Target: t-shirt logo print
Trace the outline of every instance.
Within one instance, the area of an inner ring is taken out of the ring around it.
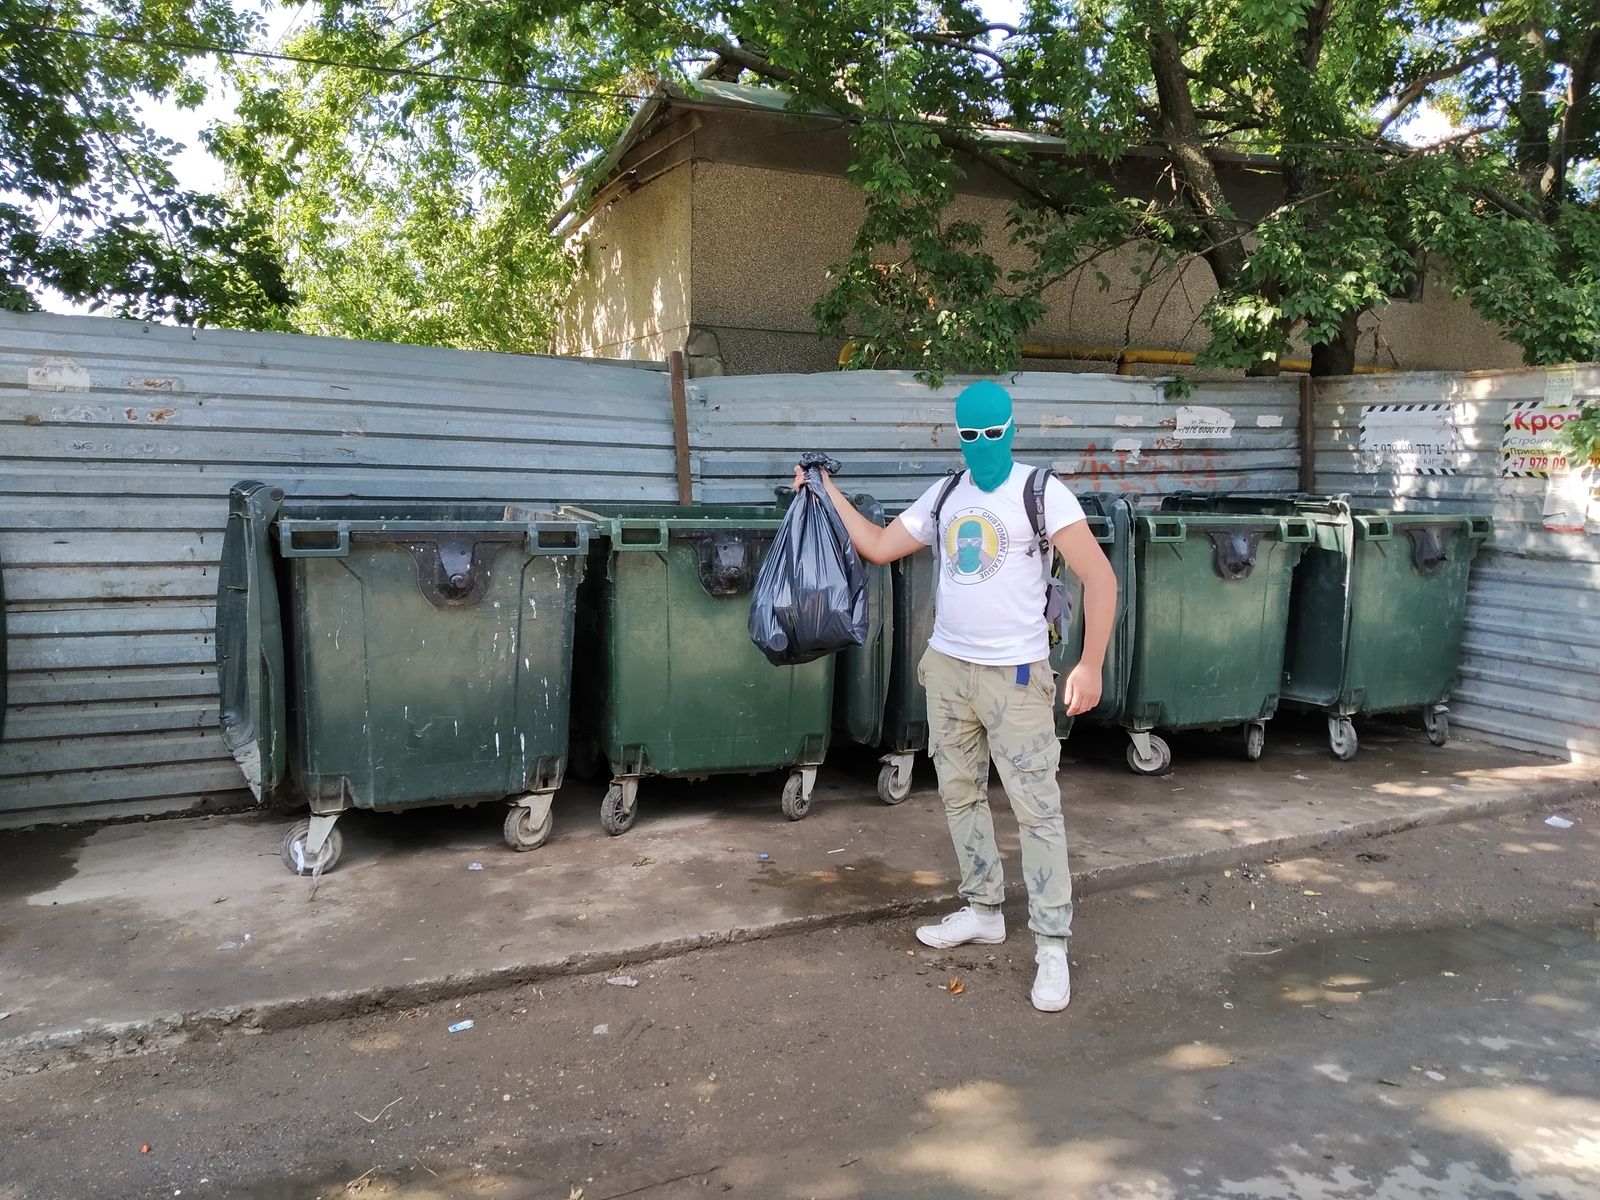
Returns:
[[[980,583],[993,576],[1003,565],[1009,547],[1005,524],[990,511],[979,509],[966,509],[955,514],[947,525],[944,539],[947,575],[954,583],[965,584]]]

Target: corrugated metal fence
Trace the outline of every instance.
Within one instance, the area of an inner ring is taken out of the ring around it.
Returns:
[[[250,797],[218,731],[213,632],[216,574],[230,485],[243,478],[267,479],[297,496],[552,500],[572,497],[667,500],[675,496],[672,426],[666,374],[626,366],[275,335],[186,330],[93,318],[0,315],[0,563],[4,563],[11,705],[0,750],[0,824],[240,804]]]
[[[624,364],[463,352],[292,336],[185,330],[100,319],[0,314],[0,560],[5,570],[11,706],[0,751],[0,826],[245,803],[249,795],[217,732],[213,632],[215,579],[229,486],[255,476],[303,497],[431,497],[470,500],[672,500],[676,494],[668,375]],[[1593,747],[1597,691],[1594,539],[1565,540],[1537,531],[1544,484],[1497,479],[1499,423],[1514,388],[1542,388],[1540,372],[1465,378],[1422,376],[1325,385],[1318,431],[1320,486],[1408,504],[1480,505],[1493,492],[1503,535],[1480,562],[1471,617],[1468,670],[1456,719],[1481,735],[1552,750]],[[1007,381],[1017,401],[1019,459],[1051,465],[1079,491],[1294,490],[1300,466],[1297,383],[1286,379],[1204,384],[1180,401],[1139,377],[1024,372]],[[688,382],[688,437],[698,501],[766,500],[801,449],[824,448],[846,460],[845,485],[902,504],[960,461],[950,407],[960,379],[935,392],[903,372],[713,378]],[[1482,462],[1451,478],[1364,474],[1351,439],[1362,404],[1446,401],[1450,387],[1479,390],[1460,402],[1477,415],[1461,427]]]
[[[1166,400],[1161,384],[1136,377],[1040,372],[1015,374],[1004,381],[1014,397],[1017,426],[1015,453],[1020,461],[1051,465],[1076,490],[1156,493],[1180,490],[1294,489],[1298,476],[1298,384],[1288,379],[1203,384],[1186,400]],[[893,504],[913,501],[933,478],[959,466],[962,459],[952,419],[953,397],[966,380],[949,380],[937,392],[903,372],[858,372],[818,375],[735,376],[694,380],[687,385],[691,439],[699,465],[697,497],[713,502],[770,499],[772,484],[789,476],[796,450],[825,449],[841,458],[847,467],[840,484]]]
[[[218,734],[213,634],[215,579],[229,486],[242,478],[263,478],[300,497],[425,497],[530,501],[675,498],[673,432],[667,375],[622,364],[461,352],[291,336],[186,330],[91,318],[0,315],[0,560],[6,572],[11,708],[0,752],[0,825],[245,803],[243,783]],[[850,485],[902,503],[960,460],[949,411],[959,380],[935,393],[906,373],[717,378],[690,382],[689,437],[698,500],[768,499],[801,448],[825,447],[848,460]],[[1083,489],[1292,487],[1298,460],[1294,385],[1267,382],[1203,387],[1183,411],[1234,425],[1179,437],[1180,410],[1151,382],[1128,378],[1042,373],[1015,376],[1021,458],[1051,463]]]
[[[1508,417],[1561,410],[1563,397],[1600,395],[1600,366],[1566,371],[1529,370],[1452,375],[1431,373],[1323,381],[1319,384],[1315,424],[1316,486],[1319,491],[1351,493],[1359,502],[1384,507],[1493,514],[1496,535],[1474,562],[1460,685],[1451,703],[1453,724],[1469,736],[1576,759],[1600,760],[1600,539],[1591,533],[1544,530],[1545,477],[1503,475],[1502,448]],[[1411,448],[1393,446],[1409,433]],[[1362,424],[1369,426],[1364,450]]]

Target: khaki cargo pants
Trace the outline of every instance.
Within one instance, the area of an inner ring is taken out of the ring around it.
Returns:
[[[978,912],[998,912],[1004,896],[1003,871],[988,798],[989,764],[992,757],[1019,825],[1022,867],[1029,899],[1029,926],[1040,940],[1061,940],[1069,936],[1073,914],[1072,889],[1057,773],[1061,754],[1054,723],[1055,678],[1048,660],[1030,664],[1028,683],[1017,684],[1018,667],[981,666],[928,649],[919,663],[918,676],[927,692],[930,753],[938,773],[939,789],[961,870],[960,894]]]

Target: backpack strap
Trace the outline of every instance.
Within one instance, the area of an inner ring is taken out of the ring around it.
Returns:
[[[936,497],[931,511],[931,515],[935,536],[934,541],[936,545],[939,541],[939,524],[943,506],[963,477],[964,472],[951,472],[945,479]]]
[[[1026,482],[1023,497],[1025,510],[1034,536],[1034,544],[1029,553],[1039,553],[1046,594],[1045,617],[1050,629],[1050,642],[1053,647],[1065,637],[1072,618],[1072,601],[1064,580],[1065,563],[1053,546],[1045,529],[1044,498],[1050,472],[1041,467],[1032,469]]]
[[[1045,531],[1044,498],[1049,473],[1044,467],[1036,467],[1030,473],[1025,485],[1023,500],[1026,514],[1038,549],[1043,552],[1049,548],[1049,539]]]

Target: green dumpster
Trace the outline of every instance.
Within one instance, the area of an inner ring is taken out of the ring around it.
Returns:
[[[893,654],[893,592],[890,565],[863,563],[869,573],[868,636],[863,646],[847,648],[836,656],[833,729],[855,743],[876,748],[883,736],[886,693]],[[883,506],[865,493],[848,497],[857,511],[880,526],[887,524]]]
[[[784,815],[796,821],[808,813],[815,775],[828,747],[833,716],[835,655],[796,667],[774,667],[748,636],[750,593],[783,516],[778,505],[694,505],[587,504],[558,509],[563,516],[592,521],[599,534],[591,544],[588,571],[580,595],[573,717],[579,735],[607,761],[613,777],[601,809],[602,827],[617,836],[636,820],[638,780],[649,775],[688,778],[791,769],[781,797]]]
[[[877,788],[880,799],[889,804],[898,804],[910,794],[914,756],[928,746],[928,728],[925,691],[917,676],[917,666],[931,636],[933,624],[933,553],[927,547],[890,564],[892,610],[890,628],[890,663],[886,685],[884,715],[880,731],[881,765]]]
[[[1135,583],[1132,658],[1127,691],[1119,721],[1129,732],[1128,764],[1138,774],[1162,774],[1171,768],[1170,748],[1153,730],[1212,729],[1244,725],[1246,758],[1258,759],[1264,746],[1265,722],[1274,715],[1279,701],[1293,569],[1313,537],[1311,522],[1301,517],[1167,511],[1135,515]]]
[[[882,734],[883,764],[879,779],[879,796],[888,803],[897,803],[909,793],[914,755],[928,747],[926,694],[917,677],[917,667],[931,637],[934,618],[933,550],[925,549],[892,563],[893,645]],[[1119,713],[1130,664],[1133,580],[1132,509],[1129,501],[1093,492],[1078,495],[1090,528],[1111,562],[1120,584],[1117,614],[1104,666],[1102,700],[1090,716],[1110,721]],[[1081,655],[1084,633],[1081,583],[1069,573],[1074,615],[1065,638],[1051,650],[1052,667],[1059,675],[1068,672]],[[1066,738],[1074,725],[1058,695],[1055,714],[1058,737]]]
[[[1470,563],[1493,529],[1490,516],[1353,511],[1350,515],[1348,552],[1342,565],[1333,554],[1318,554],[1318,577],[1308,575],[1286,670],[1284,697],[1299,706],[1321,709],[1329,715],[1331,748],[1343,759],[1353,756],[1358,746],[1350,715],[1420,709],[1430,741],[1442,746],[1449,735],[1446,703],[1458,679]],[[1344,644],[1342,664],[1321,651],[1321,642],[1341,637]]]
[[[1348,761],[1359,749],[1352,716],[1419,709],[1430,740],[1441,746],[1448,738],[1447,700],[1455,685],[1459,663],[1470,565],[1480,545],[1492,534],[1492,519],[1482,515],[1404,513],[1352,508],[1347,497],[1277,497],[1235,496],[1208,502],[1231,511],[1297,513],[1313,521],[1317,537],[1297,568],[1289,622],[1281,700],[1290,707],[1326,713],[1331,751]],[[1187,497],[1182,502],[1192,507],[1208,501]]]
[[[543,511],[489,505],[286,501],[281,489],[250,481],[233,487],[219,578],[217,644],[222,733],[260,800],[285,807],[310,806],[311,815],[288,830],[281,852],[291,871],[327,871],[340,857],[337,815],[351,807],[385,811],[513,798],[504,828],[507,843],[520,851],[541,845],[551,830],[551,801],[565,767],[575,604],[591,526]]]
[[[1118,586],[1117,608],[1103,666],[1101,699],[1097,706],[1083,716],[1091,721],[1113,722],[1122,710],[1130,674],[1137,587],[1134,544],[1134,501],[1098,493],[1082,493],[1077,495],[1090,527],[1112,567]],[[1081,657],[1085,628],[1083,613],[1083,586],[1069,570],[1068,580],[1073,602],[1073,619],[1065,637],[1052,650],[1052,667],[1058,674],[1066,675]],[[1063,700],[1058,696],[1056,715],[1058,735],[1064,738],[1070,733],[1074,719],[1067,715]]]

